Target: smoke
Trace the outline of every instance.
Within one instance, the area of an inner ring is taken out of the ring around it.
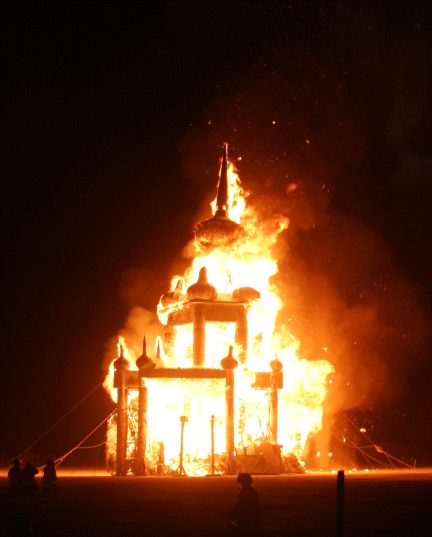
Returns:
[[[288,218],[291,224],[276,249],[280,269],[275,281],[284,299],[284,306],[278,318],[279,327],[285,325],[301,342],[300,354],[312,360],[325,358],[334,364],[336,373],[331,393],[326,404],[328,417],[340,411],[356,408],[370,409],[393,402],[404,391],[409,373],[421,364],[424,356],[429,323],[421,301],[420,291],[403,266],[386,227],[381,225],[380,205],[375,198],[378,188],[368,190],[374,153],[372,124],[375,108],[357,108],[353,84],[311,55],[290,53],[289,69],[280,50],[272,60],[261,61],[246,75],[228,85],[209,106],[198,123],[191,126],[179,146],[186,176],[204,191],[212,192],[216,179],[215,169],[209,167],[218,157],[222,142],[229,141],[230,158],[236,163],[244,187],[252,192],[248,201],[257,208],[264,219],[280,215]],[[398,143],[405,138],[398,132]]]
[[[348,217],[335,215],[330,217],[328,224],[298,234],[292,244],[290,254],[282,264],[279,279],[286,301],[280,317],[281,322],[288,321],[291,328],[301,341],[304,354],[311,359],[326,357],[335,365],[336,379],[328,405],[333,412],[355,407],[372,408],[384,402],[391,403],[402,391],[409,371],[421,362],[425,354],[424,349],[428,326],[415,285],[397,270],[388,248],[379,233]]]
[[[406,390],[409,374],[421,367],[430,323],[422,304],[421,289],[410,277],[401,252],[410,251],[400,235],[401,224],[396,221],[405,209],[413,211],[415,198],[407,197],[412,206],[404,206],[401,197],[414,188],[411,178],[414,163],[415,185],[424,183],[425,170],[430,170],[430,160],[412,151],[412,134],[419,132],[420,110],[411,102],[404,108],[405,85],[395,87],[393,95],[388,93],[389,82],[380,93],[382,64],[388,60],[385,55],[368,62],[363,54],[374,55],[373,43],[350,59],[355,67],[350,74],[304,51],[272,49],[271,57],[259,60],[246,74],[219,87],[216,98],[210,103],[199,121],[190,125],[179,145],[185,177],[200,189],[204,200],[194,221],[210,217],[209,203],[217,180],[217,163],[223,141],[229,143],[229,156],[236,164],[244,187],[251,192],[248,202],[258,208],[262,219],[284,216],[291,222],[276,248],[280,271],[274,280],[284,300],[277,327],[286,326],[301,342],[300,355],[311,360],[328,359],[335,367],[335,379],[325,407],[328,424],[339,412],[351,409],[371,409],[393,402]],[[164,288],[160,276],[134,271],[126,277],[123,293],[128,303],[136,304],[136,296],[151,295],[151,310],[132,308],[122,332],[137,349],[145,332],[153,342],[162,331],[154,312],[158,297],[152,295]],[[182,258],[172,267],[171,274],[183,272],[189,256],[186,246]],[[412,79],[412,68],[401,74],[397,65],[393,65],[395,75]],[[384,147],[388,153],[384,162],[387,176],[382,175]],[[394,110],[405,110],[397,119]],[[398,211],[393,214],[386,204]],[[396,193],[399,206],[392,197]]]
[[[103,366],[106,373],[111,362],[117,355],[117,342],[120,335],[124,337],[128,348],[132,353],[128,358],[133,361],[142,354],[143,337],[145,336],[147,345],[147,354],[152,357],[156,355],[157,338],[162,336],[162,327],[159,322],[156,313],[156,304],[154,310],[150,311],[140,307],[133,307],[129,312],[123,326],[120,331],[107,342],[105,348],[106,349]]]

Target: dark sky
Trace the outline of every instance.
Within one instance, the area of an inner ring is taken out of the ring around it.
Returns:
[[[432,302],[431,186],[432,162],[431,9],[428,2],[160,2],[154,3],[6,2],[1,5],[3,111],[2,116],[3,353],[1,379],[2,451],[8,457],[25,446],[103,378],[102,365],[106,342],[121,326],[131,305],[153,309],[169,278],[172,264],[190,235],[196,213],[215,182],[220,144],[229,140],[234,153],[243,156],[245,186],[262,183],[277,192],[289,173],[302,177],[309,196],[324,183],[332,186],[325,204],[326,218],[352,219],[377,232],[388,250],[392,267],[414,290],[423,325],[422,344],[407,350],[403,362],[417,364],[403,369],[406,382],[393,404],[399,410],[393,417],[400,438],[411,434],[410,449],[420,442],[419,457],[432,450],[432,440],[426,425],[412,425],[421,416],[430,416],[431,366],[429,324]],[[112,405],[100,391],[84,411],[51,440],[56,456],[107,414]],[[133,304],[124,287],[131,270],[145,276],[140,300]],[[307,234],[307,218],[293,209],[293,229]],[[323,221],[313,200],[315,227]],[[306,261],[311,254],[306,247],[295,250]]]

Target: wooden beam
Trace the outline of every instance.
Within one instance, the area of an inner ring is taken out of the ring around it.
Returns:
[[[247,304],[238,302],[216,301],[195,301],[184,303],[182,308],[171,313],[169,316],[168,324],[173,326],[187,324],[194,322],[194,313],[195,309],[200,309],[204,316],[206,322],[237,322],[238,318],[247,310]]]
[[[143,372],[127,370],[126,373],[126,387],[129,389],[139,389],[140,385],[140,378],[162,378],[197,379],[226,379],[226,372],[222,369],[198,368],[157,368],[141,371]],[[119,380],[117,373],[115,370],[114,377],[114,387],[118,388]]]

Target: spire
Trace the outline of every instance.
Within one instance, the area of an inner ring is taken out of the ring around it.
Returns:
[[[118,358],[114,361],[114,365],[115,369],[119,370],[122,369],[129,369],[130,362],[125,358],[124,353],[124,347],[122,341],[120,341],[119,344],[119,354]]]
[[[146,338],[144,334],[143,341],[143,354],[139,357],[137,358],[136,363],[137,366],[140,370],[145,369],[154,368],[155,366],[154,362],[148,357],[147,352]]]
[[[197,243],[202,251],[208,251],[216,247],[221,246],[225,247],[235,242],[243,231],[240,225],[229,219],[228,210],[229,210],[228,197],[228,178],[227,174],[228,170],[227,157],[227,144],[225,143],[223,149],[224,149],[218,184],[216,200],[216,209],[212,217],[198,223],[195,228],[195,235]]]
[[[222,163],[218,185],[215,216],[220,217],[227,217],[228,203],[228,188],[227,165],[227,143],[225,143],[223,153]]]

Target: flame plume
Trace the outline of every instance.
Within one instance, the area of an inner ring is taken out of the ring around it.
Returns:
[[[248,312],[247,359],[241,360],[235,374],[235,444],[237,452],[250,453],[254,445],[269,441],[269,392],[253,386],[256,372],[270,372],[270,362],[277,356],[283,369],[283,387],[279,390],[278,427],[277,436],[283,455],[293,454],[301,461],[308,436],[319,431],[322,425],[322,409],[333,370],[331,363],[325,360],[309,361],[299,357],[300,344],[278,318],[282,305],[290,298],[282,296],[272,279],[278,273],[278,264],[272,250],[290,223],[283,217],[264,221],[259,218],[257,210],[246,203],[248,196],[232,163],[228,161],[225,148],[221,169],[218,194],[211,204],[213,218],[197,225],[197,236],[193,242],[194,258],[185,273],[172,279],[170,291],[163,296],[158,306],[158,316],[162,325],[167,325],[170,314],[181,310],[188,301],[186,290],[202,279],[205,266],[209,285],[215,289],[218,301],[232,301],[237,291],[248,294]],[[148,396],[147,427],[147,465],[156,472],[162,467],[174,471],[178,465],[179,441],[179,416],[186,416],[184,439],[184,465],[189,475],[202,475],[209,472],[210,417],[214,416],[215,453],[221,457],[225,449],[225,418],[224,382],[220,380],[147,379]],[[177,326],[159,348],[159,366],[190,368],[192,364],[193,331],[191,323]],[[206,326],[205,367],[218,368],[229,346],[234,346],[234,354],[238,359],[244,350],[235,342],[234,323],[208,322]],[[137,413],[136,392],[129,392],[129,456],[133,458]],[[109,428],[107,448],[110,456],[115,450],[115,422]],[[124,353],[135,369],[135,353],[123,343]],[[104,386],[113,393],[112,386],[113,370],[111,366]],[[282,328],[276,328],[276,320]]]

